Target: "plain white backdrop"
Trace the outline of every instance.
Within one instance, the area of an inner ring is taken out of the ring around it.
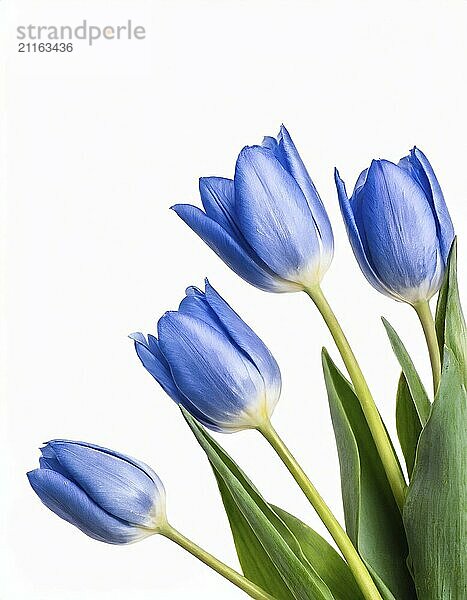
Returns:
[[[29,487],[25,473],[37,465],[39,444],[57,436],[92,441],[133,455],[151,464],[166,484],[170,521],[187,535],[230,564],[237,564],[225,514],[206,460],[172,402],[139,364],[127,334],[135,330],[153,331],[159,315],[177,306],[188,283],[201,285],[205,275],[265,341],[279,361],[285,385],[273,421],[336,514],[342,518],[337,458],[320,366],[320,349],[325,344],[337,360],[336,352],[316,310],[304,294],[274,295],[255,290],[232,273],[168,208],[175,202],[199,203],[196,180],[203,175],[232,176],[235,158],[242,146],[260,142],[263,135],[275,135],[282,121],[289,129],[331,215],[336,239],[335,259],[323,285],[352,342],[389,429],[394,434],[394,400],[398,369],[379,319],[383,313],[400,332],[429,388],[428,360],[417,318],[410,308],[379,295],[366,283],[353,257],[339,213],[332,173],[336,164],[349,188],[373,157],[399,160],[415,143],[428,155],[440,179],[459,238],[461,290],[466,298],[464,261],[467,251],[466,107],[467,1],[432,2],[217,1],[0,0],[2,36],[1,135],[1,423],[1,600],[105,600],[165,598],[242,598],[242,593],[168,541],[156,536],[130,547],[112,547],[92,541],[45,509]],[[276,458],[256,433],[217,436],[268,498],[294,513],[324,533],[320,523]],[[18,25],[79,25],[84,20],[99,26],[124,24],[129,20],[146,28],[146,40],[79,42],[71,54],[18,53]]]

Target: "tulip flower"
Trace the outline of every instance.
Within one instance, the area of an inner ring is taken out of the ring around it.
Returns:
[[[154,471],[144,463],[114,451],[88,443],[65,440],[52,440],[41,449],[40,467],[27,474],[30,484],[45,506],[64,520],[74,525],[91,538],[111,544],[120,545],[129,544],[154,534],[160,534],[174,542],[257,600],[273,600],[273,598],[258,586],[207,552],[170,525],[167,520],[164,486]]]
[[[40,467],[28,473],[29,482],[43,503],[60,517],[77,527],[91,538],[111,544],[130,544],[158,532],[166,524],[165,505],[165,492],[162,483],[152,469],[143,463],[122,454],[90,444],[65,440],[54,440],[47,443],[41,450]]]
[[[201,178],[199,187],[202,202],[205,212],[194,206],[182,204],[175,205],[173,209],[220,257],[235,272],[250,283],[261,289],[272,292],[293,292],[317,285],[329,267],[333,254],[333,236],[329,219],[316,189],[286,128],[282,125],[278,138],[266,137],[262,146],[245,147],[237,158],[234,180],[216,177]]]
[[[440,288],[446,267],[450,248],[454,237],[454,230],[441,189],[429,161],[419,149],[414,148],[409,155],[403,158],[397,165],[387,160],[374,160],[369,168],[360,174],[351,198],[347,197],[344,184],[336,170],[336,181],[341,209],[353,250],[363,274],[377,290],[393,298],[413,305],[430,299]]]
[[[427,158],[419,149],[413,148],[408,156],[401,159],[397,165],[387,160],[373,160],[369,168],[363,171],[358,178],[352,197],[348,198],[344,184],[336,170],[335,176],[341,210],[353,250],[363,274],[375,289],[392,298],[411,304],[418,314],[426,338],[432,366],[434,391],[438,388],[441,370],[440,356],[433,319],[428,302],[441,286],[446,268],[449,253],[454,237],[454,228],[439,183]]]
[[[180,404],[198,420],[210,429],[227,433],[257,427],[270,417],[279,398],[281,386],[281,377],[277,363],[265,345],[206,280],[205,293],[195,287],[189,287],[177,311],[166,312],[158,322],[158,338],[137,333],[130,336],[135,342],[135,349],[143,365],[175,402]]]

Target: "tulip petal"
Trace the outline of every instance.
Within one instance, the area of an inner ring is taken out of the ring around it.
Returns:
[[[135,340],[135,349],[143,365],[161,386],[168,395],[173,400],[178,404],[183,404],[193,415],[198,421],[210,428],[217,431],[216,426],[187,399],[178,388],[174,381],[167,361],[160,350],[159,346],[157,345],[156,355],[152,354],[149,344],[141,333],[130,334],[130,338]],[[157,340],[154,336],[148,335],[148,339]]]
[[[199,179],[199,186],[202,203],[208,217],[220,225],[226,232],[246,253],[261,269],[268,273],[275,279],[281,280],[255,252],[248,243],[240,229],[236,221],[235,198],[235,189],[233,180],[219,177],[205,177]],[[287,281],[284,285],[290,285]]]
[[[41,450],[43,456],[49,454],[46,452],[52,444],[62,443],[79,445],[105,452],[108,454],[126,461],[134,465],[144,472],[157,486],[161,493],[165,493],[163,485],[157,474],[155,472],[149,465],[139,460],[122,453],[94,444],[88,442],[76,441],[63,438],[57,438],[49,441]],[[51,455],[56,456],[52,449],[49,451]]]
[[[368,172],[369,168],[365,168],[360,174],[355,185],[354,192],[353,196],[360,191],[360,189],[364,186]]]
[[[56,458],[52,448],[48,447],[46,444],[41,450],[42,455],[39,459],[39,463],[41,468],[52,470],[56,472],[60,473],[66,477],[68,477],[66,470],[61,466],[59,462]]]
[[[319,268],[320,248],[317,233],[306,198],[297,183],[268,149],[255,146],[243,148],[238,158],[235,173],[236,207],[238,223],[245,238],[259,256],[272,270],[283,278],[297,283],[303,286],[316,279],[316,273]]]
[[[136,353],[146,370],[152,375],[165,391],[175,402],[179,403],[182,399],[182,395],[173,380],[168,363],[159,348],[157,339],[152,336],[147,336],[151,339],[149,343],[141,332],[137,332],[129,335],[130,339],[134,340]]]
[[[225,332],[223,326],[219,319],[206,300],[205,294],[197,288],[193,286],[186,289],[186,296],[179,305],[179,312],[201,320],[216,329],[221,333]]]
[[[355,256],[362,272],[371,285],[380,292],[387,295],[394,296],[384,285],[379,279],[368,259],[356,221],[354,213],[346,191],[345,185],[339,174],[338,170],[335,168],[335,181],[337,189],[339,202],[341,211],[351,245]]]
[[[256,366],[264,381],[268,395],[268,403],[271,409],[275,406],[279,398],[281,389],[281,374],[277,363],[267,347],[262,341],[254,332],[239,316],[211,285],[206,279],[206,300],[221,322],[234,342],[247,356]]]
[[[235,221],[235,192],[233,180],[219,177],[202,177],[199,181],[199,187],[201,200],[207,216],[215,221],[241,245],[243,237]]]
[[[303,193],[309,205],[314,222],[322,243],[323,253],[328,255],[330,264],[333,254],[334,240],[330,220],[316,188],[301,158],[289,133],[283,124],[281,125],[276,152],[276,156],[281,157],[280,162],[293,177],[295,179]]]
[[[422,189],[405,170],[388,161],[373,161],[368,172],[364,188],[365,198],[361,208],[367,243],[372,265],[380,280],[384,281],[386,286],[397,293],[401,293],[407,301],[414,302],[426,296],[431,287],[433,279],[441,275],[441,267],[438,263],[439,246],[435,222],[430,205]]]
[[[441,188],[431,165],[427,158],[422,151],[415,147],[411,151],[409,156],[402,158],[399,162],[399,166],[404,169],[417,181],[424,191],[431,205],[436,222],[437,230],[441,253],[444,263],[446,266],[449,253],[454,237],[454,229],[444,197]]]
[[[263,147],[273,151],[277,158],[277,159],[281,161],[282,156],[281,158],[280,154],[276,154],[278,145],[278,143],[277,139],[271,136],[266,136],[263,138],[262,147]],[[286,168],[286,164],[283,164],[283,167]]]
[[[52,441],[47,445],[54,453],[56,458],[71,480],[81,487],[94,502],[108,513],[118,518],[133,524],[144,526],[150,526],[153,519],[155,509],[161,504],[160,492],[163,488],[160,481],[155,485],[153,472],[152,477],[133,460],[111,451],[82,443],[59,441]]]
[[[255,261],[224,228],[196,207],[189,205],[176,205],[171,207],[183,221],[235,272],[248,282],[266,291],[276,292],[295,291],[296,287],[293,283],[284,280],[272,273],[270,269],[266,270]]]
[[[59,473],[46,469],[36,469],[27,474],[30,484],[43,503],[58,516],[77,527],[87,535],[96,540],[112,544],[128,544],[151,535],[152,531],[143,528],[132,526],[110,515],[91,500],[82,489]]]
[[[199,411],[205,414],[208,420],[216,423],[227,430],[234,430],[249,426],[253,426],[245,412],[248,408],[248,401],[257,403],[257,399],[264,394],[264,383],[257,370],[225,336],[209,325],[188,315],[169,312],[160,319],[158,325],[159,337],[161,348],[170,365],[173,376],[178,388],[189,398]],[[182,399],[181,403],[189,410],[191,409]]]

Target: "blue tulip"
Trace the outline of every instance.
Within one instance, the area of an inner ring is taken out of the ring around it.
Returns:
[[[440,288],[446,267],[449,252],[454,236],[454,230],[442,192],[433,170],[426,156],[415,147],[409,155],[401,159],[398,165],[386,160],[373,160],[370,167],[360,174],[351,198],[347,196],[344,184],[336,170],[335,176],[341,210],[353,250],[363,274],[377,290],[397,300],[407,302],[413,305],[430,299]]]
[[[277,363],[265,345],[206,280],[205,293],[195,287],[189,287],[177,311],[166,312],[158,322],[158,338],[137,333],[130,336],[135,342],[136,351],[143,365],[175,402],[181,405],[199,421],[210,429],[227,433],[261,426],[271,415],[280,395],[281,377]]]
[[[263,290],[274,292],[298,291],[318,285],[330,265],[333,254],[333,235],[328,217],[315,187],[286,128],[282,125],[278,138],[266,137],[262,146],[244,147],[237,160],[234,180],[216,177],[200,178],[200,195],[205,212],[194,206],[181,204],[172,207],[175,211],[233,271],[250,283]]]
[[[40,467],[28,473],[29,482],[43,503],[61,518],[76,526],[91,538],[111,544],[125,544],[132,543],[155,533],[166,524],[165,505],[165,490],[157,475],[146,464],[121,454],[92,444],[63,440],[54,440],[47,443],[41,450]]]

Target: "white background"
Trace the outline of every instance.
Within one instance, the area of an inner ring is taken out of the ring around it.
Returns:
[[[264,134],[274,135],[282,121],[288,126],[330,213],[336,238],[336,256],[323,285],[352,342],[390,431],[394,432],[394,399],[398,370],[378,317],[384,313],[402,335],[429,387],[428,358],[414,311],[377,294],[364,280],[353,257],[339,213],[331,170],[337,165],[349,188],[374,156],[397,160],[416,144],[427,153],[439,176],[460,240],[461,287],[465,298],[466,210],[466,1],[430,2],[207,1],[1,0],[2,52],[1,296],[2,310],[2,385],[1,563],[0,594],[1,600],[40,600],[182,598],[241,598],[242,593],[167,541],[157,536],[127,548],[95,543],[45,509],[29,487],[24,473],[37,465],[39,444],[57,436],[91,441],[129,453],[153,465],[167,485],[169,519],[187,535],[232,565],[237,561],[210,468],[172,402],[142,368],[126,335],[133,330],[154,331],[156,320],[165,310],[176,308],[187,284],[201,284],[206,275],[269,345],[282,368],[284,387],[273,421],[334,511],[342,518],[337,459],[320,367],[321,345],[337,354],[315,308],[303,294],[274,295],[260,292],[239,279],[167,208],[176,201],[198,203],[197,178],[202,175],[232,176],[235,158],[243,145],[260,142]],[[219,437],[268,499],[294,512],[322,532],[323,528],[275,457],[255,432]],[[125,24],[128,19],[146,28],[147,40],[78,42],[72,54],[18,54],[17,25],[79,25],[83,19],[98,26]]]

